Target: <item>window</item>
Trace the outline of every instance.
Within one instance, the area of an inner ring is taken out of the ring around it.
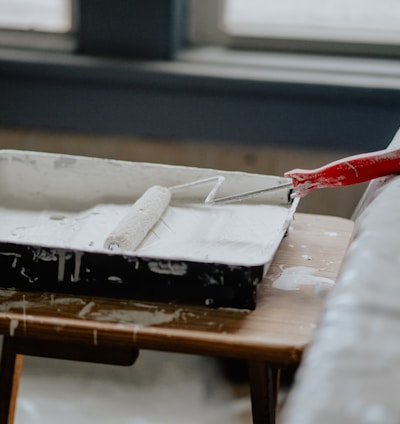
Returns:
[[[0,0],[0,47],[48,51],[73,51],[75,47],[75,42],[73,34],[74,28],[73,16],[75,0]]]
[[[71,26],[71,2],[68,0],[0,0],[0,28],[7,29],[29,30],[55,32],[66,32],[70,30]]]
[[[399,20],[400,16],[400,2],[392,0],[327,0],[323,2],[316,0],[305,0],[301,2],[294,0],[269,1],[261,0],[227,0],[225,5],[224,26],[227,32],[233,35],[252,36],[274,36],[316,39],[350,41],[364,41],[375,42],[379,40],[389,42],[395,41],[400,42]]]
[[[265,49],[287,51],[315,51],[325,53],[340,53],[386,55],[400,54],[400,3],[396,0],[327,0],[322,2],[317,0],[306,0],[299,2],[295,0],[216,0],[215,2],[205,1],[202,11],[194,10],[199,15],[194,20],[196,27],[203,29],[191,34],[192,41],[212,41],[210,34],[214,34],[214,41],[223,41],[234,47]],[[214,16],[219,16],[218,28],[210,29],[210,23],[215,22]],[[194,9],[200,9],[200,5],[196,4]],[[199,21],[204,15],[203,24]],[[203,35],[206,30],[208,38]]]

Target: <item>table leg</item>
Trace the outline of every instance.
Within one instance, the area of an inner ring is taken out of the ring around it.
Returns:
[[[248,362],[249,374],[249,380],[252,406],[253,424],[275,424],[276,420],[277,402],[279,386],[280,370],[279,368],[268,366],[266,362],[253,360]]]
[[[11,338],[4,336],[3,343],[0,366],[0,424],[13,424],[19,380],[21,371],[22,370],[23,356],[18,354],[13,345]]]

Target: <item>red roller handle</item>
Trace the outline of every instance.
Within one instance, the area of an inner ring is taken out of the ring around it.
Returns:
[[[341,159],[321,167],[314,170],[295,169],[285,173],[285,177],[292,178],[295,195],[302,198],[312,191],[319,188],[333,187],[349,185],[360,183],[384,176],[399,173],[400,169],[400,149],[394,150],[384,150],[356,155]]]

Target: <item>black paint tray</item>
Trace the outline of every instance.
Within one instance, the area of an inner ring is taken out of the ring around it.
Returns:
[[[105,239],[133,203],[152,185],[171,186],[214,176],[223,176],[225,180],[217,195],[224,196],[286,182],[285,178],[243,173],[145,163],[139,163],[33,152],[2,150],[0,154],[0,171],[2,184],[0,190],[0,267],[2,271],[1,287],[32,291],[79,294],[206,305],[212,307],[255,308],[257,286],[268,268],[290,222],[297,203],[290,200],[289,190],[284,190],[249,200],[245,203],[212,206],[203,204],[210,187],[199,186],[176,193],[162,218],[135,252],[112,253],[103,247]]]

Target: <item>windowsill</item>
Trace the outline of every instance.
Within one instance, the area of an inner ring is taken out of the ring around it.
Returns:
[[[184,138],[203,138],[244,143],[262,143],[341,148],[351,143],[355,150],[384,147],[397,129],[400,112],[400,61],[396,60],[251,52],[210,47],[188,49],[180,53],[176,61],[153,61],[87,56],[61,52],[0,48],[0,108],[0,126],[31,126],[43,128]]]
[[[182,51],[175,61],[162,61],[134,60],[72,54],[73,43],[71,38],[63,36],[52,38],[44,44],[47,37],[40,35],[31,39],[29,50],[18,47],[0,47],[0,62],[45,66],[80,68],[82,72],[90,70],[95,71],[94,77],[100,69],[120,76],[122,80],[130,74],[136,71],[191,77],[201,77],[245,81],[333,86],[339,87],[370,88],[400,90],[400,59],[396,60],[338,56],[245,51],[219,47],[190,48]]]
[[[6,29],[0,29],[0,49],[11,49],[16,52],[26,50],[35,51],[39,53],[48,52],[62,52],[71,54],[75,48],[76,41],[73,33],[52,33],[36,31],[25,31]]]
[[[186,50],[178,57],[182,63],[190,67],[190,72],[202,72],[206,74],[227,78],[307,84],[315,84],[335,86],[379,88],[400,89],[400,60],[376,59],[356,57],[346,57],[326,55],[299,54],[264,52],[255,52],[213,47]]]

